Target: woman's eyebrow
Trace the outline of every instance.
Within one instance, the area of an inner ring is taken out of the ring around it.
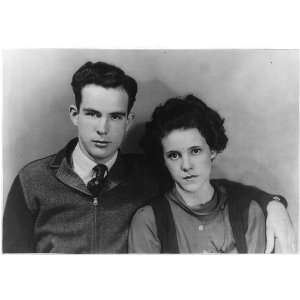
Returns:
[[[170,150],[166,152],[166,154],[175,153],[173,152],[177,153],[180,153],[180,151],[176,150]]]

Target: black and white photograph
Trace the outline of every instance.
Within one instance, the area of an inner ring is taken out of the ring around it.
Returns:
[[[3,238],[2,249],[4,253],[146,253],[150,254],[167,253],[297,253],[298,228],[298,127],[299,51],[294,50],[162,50],[20,49],[3,51],[3,174],[4,186]]]
[[[0,172],[1,214],[0,237],[0,298],[5,300],[102,299],[108,300],[199,299],[298,299],[300,261],[299,208],[299,10],[297,1],[241,1],[193,0],[63,1],[9,0],[0,4],[0,92],[3,100],[0,107],[1,129]]]

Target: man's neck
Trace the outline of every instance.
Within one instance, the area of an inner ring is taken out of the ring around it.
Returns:
[[[92,178],[93,174],[93,168],[99,163],[94,160],[93,160],[84,153],[81,148],[79,143],[78,143],[75,148],[72,154],[72,163],[74,172],[86,183]],[[107,166],[109,172],[110,168],[111,169],[117,159],[118,153],[117,151],[107,162],[103,163]]]

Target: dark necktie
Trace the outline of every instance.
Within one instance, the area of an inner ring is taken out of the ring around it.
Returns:
[[[95,171],[96,176],[89,181],[87,185],[88,190],[92,193],[93,196],[98,196],[103,186],[104,178],[104,176],[107,171],[107,167],[103,164],[97,164],[93,169],[94,173]]]

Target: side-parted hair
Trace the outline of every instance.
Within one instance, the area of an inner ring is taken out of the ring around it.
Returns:
[[[124,71],[117,67],[113,65],[107,63],[101,62],[91,63],[93,62],[87,62],[76,71],[73,76],[71,84],[75,95],[75,103],[78,109],[80,108],[82,97],[81,91],[83,87],[89,84],[93,84],[101,86],[105,88],[122,88],[128,95],[128,112],[130,111],[136,99],[137,89],[137,82],[131,77],[127,75]]]
[[[225,133],[224,120],[217,112],[208,106],[201,100],[193,95],[188,95],[183,98],[172,98],[168,100],[163,104],[155,108],[150,121],[146,123],[145,132],[140,141],[140,145],[152,167],[156,169],[155,171],[160,173],[161,177],[165,177],[168,173],[164,163],[163,152],[161,140],[175,129],[186,129],[197,128],[206,141],[211,150],[219,153],[223,151],[227,145],[228,139]]]

